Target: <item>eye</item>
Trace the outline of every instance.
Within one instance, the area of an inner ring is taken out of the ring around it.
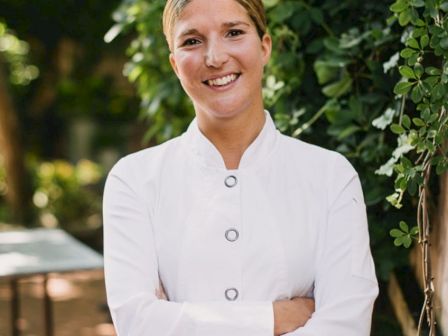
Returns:
[[[193,46],[198,44],[201,42],[198,39],[194,38],[189,38],[185,40],[182,44],[182,46]]]
[[[244,34],[244,31],[243,31],[239,29],[232,29],[226,34],[230,37],[236,37]]]

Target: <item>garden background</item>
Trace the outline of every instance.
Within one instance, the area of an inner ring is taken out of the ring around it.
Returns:
[[[168,61],[168,51],[161,29],[162,0],[63,0],[0,0],[0,231],[24,227],[61,227],[100,252],[102,248],[101,194],[107,172],[119,157],[142,148],[158,144],[183,132],[194,115],[192,107],[171,70]],[[356,168],[362,181],[368,213],[372,248],[381,290],[375,309],[372,335],[384,336],[406,334],[395,317],[391,292],[391,278],[398,280],[413,318],[417,323],[424,295],[418,285],[421,272],[417,243],[416,222],[420,171],[414,167],[418,144],[412,141],[412,126],[425,127],[428,134],[434,121],[417,104],[432,97],[444,112],[448,70],[445,60],[448,51],[447,2],[440,0],[366,0],[264,0],[274,45],[272,59],[266,69],[263,91],[266,107],[272,114],[279,129],[286,134],[343,153]],[[93,305],[97,319],[82,319],[86,312],[81,289],[68,322],[59,319],[59,323],[71,323],[64,335],[98,335],[112,333],[105,308],[101,273],[85,277],[63,278],[67,288],[94,288],[89,296],[98,299]],[[446,235],[445,180],[447,167],[446,152],[442,149],[439,161],[432,163],[438,170],[427,182],[431,187],[431,216],[435,228],[432,232],[437,239]],[[448,267],[437,273],[438,266],[447,264],[446,240],[437,240],[435,258],[437,300],[435,310],[440,319],[446,319],[448,304],[442,305],[443,279],[448,276]],[[2,318],[8,296],[0,287],[0,336],[9,333]],[[24,321],[24,335],[41,335],[40,325]],[[424,86],[420,81],[420,65],[427,76],[440,78]],[[431,32],[432,16],[441,20],[440,31]],[[444,142],[447,134],[439,131],[438,143]],[[32,289],[22,292],[32,303]],[[398,82],[411,83],[414,78],[417,84],[396,86]],[[402,231],[390,237],[391,229]],[[408,92],[412,100],[404,106]],[[437,126],[443,125],[443,117]]]

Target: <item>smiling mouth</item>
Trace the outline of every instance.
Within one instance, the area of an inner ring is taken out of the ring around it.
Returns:
[[[209,86],[214,87],[222,87],[230,84],[237,80],[240,76],[242,74],[238,73],[234,73],[222,77],[204,81],[203,83]]]

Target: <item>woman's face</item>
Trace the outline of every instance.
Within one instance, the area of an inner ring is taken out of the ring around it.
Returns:
[[[269,60],[271,49],[271,39],[267,34],[260,40],[255,26],[244,8],[234,0],[193,0],[183,10],[174,27],[173,36],[172,52],[170,56],[170,62],[184,89],[192,100],[198,117],[207,118],[231,118],[245,112],[258,112],[263,109],[262,94],[262,84],[263,68]]]

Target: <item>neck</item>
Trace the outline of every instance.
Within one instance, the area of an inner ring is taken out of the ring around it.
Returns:
[[[198,114],[197,118],[199,127],[202,133],[210,140],[220,153],[227,169],[237,169],[245,151],[258,135],[261,131],[265,122],[265,116],[264,112],[261,108],[259,112],[251,114],[242,114],[236,117],[227,119],[212,120],[204,118],[202,114]]]

